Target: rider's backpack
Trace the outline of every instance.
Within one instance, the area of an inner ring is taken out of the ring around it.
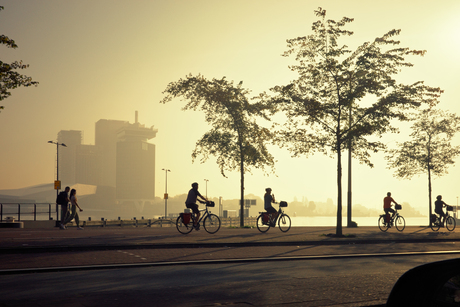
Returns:
[[[64,191],[63,191],[59,193],[56,199],[56,203],[62,205],[66,205],[67,203],[67,193]]]

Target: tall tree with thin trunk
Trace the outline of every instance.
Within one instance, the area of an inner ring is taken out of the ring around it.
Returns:
[[[427,174],[428,182],[428,199],[429,217],[428,226],[430,223],[430,218],[432,211],[432,176],[439,177],[448,173],[447,168],[455,163],[454,159],[460,154],[460,146],[453,146],[451,142],[456,133],[460,131],[460,117],[452,113],[432,108],[420,112],[411,128],[410,140],[402,143],[397,143],[398,148],[389,150],[386,158],[388,161],[388,167],[395,169],[395,176],[400,178],[409,179],[416,175]]]
[[[410,85],[400,84],[393,77],[403,68],[413,66],[404,59],[409,55],[423,55],[426,51],[397,47],[400,41],[392,40],[401,30],[392,30],[370,42],[365,42],[352,52],[346,45],[338,45],[339,38],[350,36],[354,33],[343,28],[354,20],[346,17],[338,21],[326,20],[326,11],[320,8],[314,12],[320,19],[312,24],[312,35],[287,40],[288,49],[283,56],[294,56],[298,64],[290,66],[291,70],[298,73],[299,77],[286,85],[272,88],[274,95],[270,98],[266,97],[267,101],[275,106],[286,115],[286,124],[279,129],[278,142],[289,149],[293,155],[308,155],[319,152],[336,158],[337,168],[337,219],[336,236],[342,236],[342,154],[346,149],[352,148],[352,156],[360,162],[373,167],[369,154],[384,149],[385,145],[378,138],[386,132],[397,132],[397,127],[392,126],[392,120],[408,121],[408,112],[426,103],[434,106],[442,90],[424,85],[421,81]],[[354,110],[350,117],[350,109]]]
[[[188,101],[183,110],[200,110],[204,112],[206,121],[213,127],[197,141],[195,149],[192,154],[193,161],[201,155],[201,163],[205,162],[211,155],[217,157],[217,163],[223,176],[226,177],[225,171],[232,171],[236,170],[240,172],[240,226],[244,228],[244,185],[245,175],[252,168],[259,168],[265,170],[266,166],[274,170],[274,159],[266,147],[266,142],[272,138],[270,131],[256,123],[255,118],[257,117],[269,120],[268,116],[270,109],[265,103],[250,103],[248,97],[249,91],[243,88],[241,81],[236,87],[232,82],[228,82],[225,78],[209,80],[200,75],[196,76],[189,75],[184,79],[169,84],[164,92],[167,96],[160,102],[165,103],[176,97],[181,97]]]

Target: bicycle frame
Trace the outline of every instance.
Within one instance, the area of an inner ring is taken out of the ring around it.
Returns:
[[[403,216],[398,213],[398,209],[395,209],[395,211],[394,216],[391,217],[389,222],[387,222],[386,217],[386,213],[379,216],[379,220],[378,221],[380,230],[384,232],[386,232],[393,224],[395,225],[397,230],[399,231],[403,231],[405,227],[405,220]],[[383,223],[381,223],[381,220],[383,220]]]
[[[283,207],[287,206],[287,202],[280,202],[279,204],[280,206],[277,212],[278,214],[274,219],[268,212],[264,211],[265,212],[260,212],[256,222],[256,225],[259,231],[263,233],[269,230],[270,227],[276,227],[276,223],[278,222],[279,229],[283,232],[287,232],[291,227],[291,221],[288,215],[284,213]],[[268,218],[267,222],[263,221]]]
[[[210,213],[207,206],[205,206],[205,209],[198,210],[200,211],[200,213],[204,211],[206,211],[202,214],[201,214],[199,219],[197,223],[198,224],[199,224],[203,221],[205,217],[209,215]],[[191,217],[191,218],[194,223],[195,221],[196,215],[193,211]]]

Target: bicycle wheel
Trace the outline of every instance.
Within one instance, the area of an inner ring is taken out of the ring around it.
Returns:
[[[217,232],[220,228],[221,224],[221,222],[218,216],[214,214],[208,214],[204,220],[203,224],[204,228],[208,233],[213,234]]]
[[[446,223],[446,227],[449,231],[453,231],[454,230],[456,226],[456,222],[454,218],[452,216],[448,216],[445,222]]]
[[[395,225],[397,230],[401,232],[405,229],[405,219],[401,216],[397,216],[396,220],[395,221]]]
[[[436,217],[436,220],[433,222],[432,222],[430,226],[433,231],[438,231],[441,225],[441,222],[439,218],[440,217]]]
[[[259,231],[263,233],[267,232],[270,228],[270,223],[263,223],[263,214],[260,214],[258,218],[257,219],[257,227]]]
[[[179,216],[176,221],[176,227],[179,232],[183,234],[187,234],[190,233],[193,229],[193,220],[189,220],[191,221],[187,224],[184,224],[182,218],[182,216]]]
[[[378,221],[378,225],[379,229],[383,232],[386,232],[388,230],[389,226],[389,224],[385,223],[385,216],[380,216],[379,220]]]
[[[286,232],[290,229],[291,225],[291,220],[289,216],[285,214],[282,214],[278,219],[278,224],[279,228],[282,232]]]

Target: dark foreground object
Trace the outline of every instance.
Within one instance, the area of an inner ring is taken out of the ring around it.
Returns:
[[[421,265],[408,271],[399,278],[391,292],[387,302],[387,307],[426,306],[460,306],[460,259],[453,259]]]

